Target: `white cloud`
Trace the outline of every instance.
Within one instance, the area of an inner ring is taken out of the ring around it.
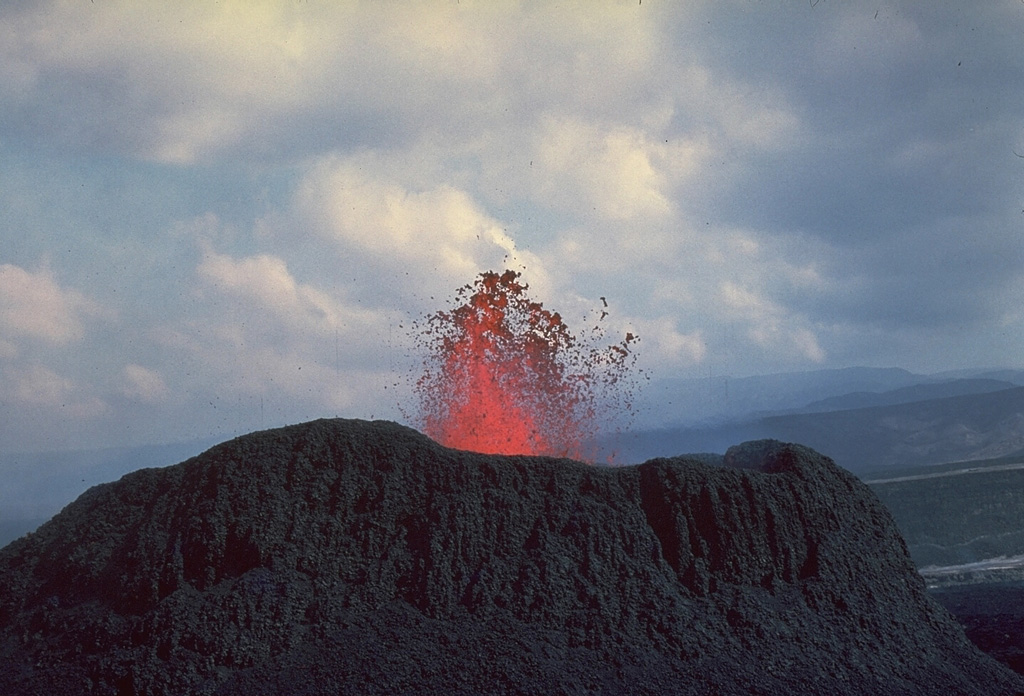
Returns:
[[[55,406],[68,401],[74,389],[74,385],[72,381],[41,365],[35,364],[17,375],[13,392],[17,399],[25,403]]]
[[[331,160],[319,163],[303,181],[296,197],[296,206],[301,226],[309,226],[330,243],[347,268],[363,275],[376,271],[374,281],[400,277],[404,297],[447,294],[476,277],[482,271],[507,267],[525,267],[525,277],[531,284],[542,286],[549,281],[542,264],[536,256],[518,249],[499,221],[492,217],[465,191],[443,183],[424,189],[411,188],[378,172],[374,162]],[[286,229],[279,232],[284,238],[295,233]]]
[[[55,1],[7,13],[0,27],[0,83],[9,94],[17,94],[52,137],[77,144],[110,143],[137,156],[186,165],[239,149],[260,153],[275,150],[281,140],[323,144],[324,135],[336,142],[379,137],[362,129],[407,133],[422,129],[451,134],[482,130],[555,99],[568,100],[574,109],[613,112],[624,105],[641,117],[648,109],[623,95],[653,80],[649,65],[660,48],[659,17],[650,9],[610,3],[595,11],[552,5],[489,4],[480,6],[445,2],[383,4],[225,1],[214,4],[78,3]],[[61,115],[50,101],[69,77],[88,87],[73,115]]]
[[[269,340],[265,334],[274,332],[271,326],[254,327],[247,321],[226,319],[215,326],[192,324],[162,331],[157,340],[180,358],[183,368],[175,388],[189,403],[204,403],[223,412],[250,409],[265,400],[268,416],[272,411],[281,414],[289,421],[336,415],[365,418],[372,414],[396,416],[399,391],[395,389],[403,379],[405,364],[397,361],[389,368],[391,348],[377,333],[367,336],[341,336],[337,342],[295,335]],[[245,427],[254,428],[258,423],[249,419]]]
[[[0,265],[0,296],[3,300],[0,304],[0,336],[33,338],[59,345],[64,345],[81,339],[84,335],[83,316],[97,312],[97,306],[78,291],[59,287],[48,268],[33,273],[11,264]],[[16,350],[10,341],[1,341],[7,346],[2,352],[10,354]]]
[[[710,131],[708,148],[720,156],[726,153],[735,159],[737,150],[767,151],[780,150],[795,144],[803,126],[797,113],[784,94],[773,85],[762,83],[748,83],[736,77],[712,73],[701,66],[690,66],[685,72],[677,97],[677,111],[697,120]]]
[[[702,331],[698,330],[688,333],[679,332],[675,318],[667,316],[652,319],[632,318],[628,323],[640,337],[638,349],[646,361],[672,370],[685,369],[704,362],[708,348]]]
[[[140,401],[144,403],[158,403],[164,400],[168,394],[168,389],[160,372],[135,364],[129,364],[122,370],[122,383],[121,390],[122,394],[131,399]]]
[[[33,362],[23,366],[9,366],[5,371],[5,382],[10,386],[5,399],[16,407],[41,408],[51,412],[58,411],[75,419],[86,419],[100,416],[108,412],[108,406],[98,398],[84,394],[82,389],[72,380],[37,362]]]
[[[217,399],[261,397],[287,398],[313,412],[334,413],[357,409],[363,400],[373,404],[379,395],[369,399],[360,385],[372,380],[380,391],[395,370],[385,367],[389,360],[397,364],[401,335],[390,345],[389,328],[400,322],[400,314],[393,310],[364,308],[347,303],[332,293],[297,279],[283,259],[269,253],[238,258],[215,252],[204,243],[205,252],[197,268],[199,282],[196,314],[158,331],[157,342],[174,354],[188,356],[187,364],[196,366],[180,376],[186,391],[216,394]]]
[[[604,127],[568,118],[547,118],[541,127],[534,143],[532,165],[537,171],[532,176],[534,193],[550,204],[579,215],[617,221],[660,219],[672,214],[673,205],[667,195],[668,173],[657,165],[668,162],[676,169],[693,170],[699,157],[699,148],[681,143],[662,144],[652,143],[643,131],[627,127]]]
[[[477,239],[509,249],[511,242],[501,231],[498,223],[479,210],[466,193],[443,185],[428,191],[409,191],[396,183],[370,179],[348,167],[342,166],[329,172],[322,178],[307,182],[314,190],[307,189],[305,195],[324,205],[329,227],[327,231],[336,241],[378,258],[395,258],[404,262],[417,261],[440,267],[446,271],[463,274],[477,268],[470,248]]]
[[[57,2],[41,3],[35,11],[13,12],[1,24],[4,70],[0,71],[0,81],[30,103],[35,98],[46,99],[54,75],[72,76],[95,89],[95,97],[79,105],[86,109],[75,114],[79,121],[59,123],[63,138],[90,139],[106,135],[145,156],[167,162],[188,163],[237,142],[259,122],[251,117],[257,112],[288,112],[308,102],[308,79],[325,71],[320,58],[332,52],[332,35],[341,30],[340,45],[353,45],[352,36],[345,36],[347,7],[332,4],[327,23],[318,8],[293,3],[228,1],[215,4],[154,4],[123,1],[99,4]]]
[[[338,339],[349,345],[368,347],[379,337],[394,313],[390,310],[366,309],[343,301],[311,284],[298,281],[282,258],[269,254],[260,254],[237,259],[225,254],[218,254],[206,245],[206,250],[197,270],[205,292],[214,294],[210,298],[214,307],[220,303],[219,298],[231,300],[232,304],[215,310],[214,322],[224,327],[244,323],[246,333],[260,332],[265,336],[279,336],[282,344],[292,342],[299,344],[305,340]]]
[[[801,319],[791,313],[783,306],[772,301],[752,290],[727,280],[721,284],[719,297],[725,310],[745,324],[748,337],[763,348],[773,352],[781,357],[794,354],[816,363],[823,362],[826,356],[814,332],[802,324]]]
[[[290,273],[283,259],[266,253],[237,260],[229,256],[208,251],[197,269],[201,278],[221,291],[239,297],[275,314],[278,319],[295,320],[313,325],[322,324],[322,330],[340,325],[341,308],[324,293],[308,285],[299,284]]]
[[[739,95],[731,95],[732,108],[723,111],[721,115],[724,134],[729,141],[741,147],[751,147],[757,150],[781,150],[793,145],[800,130],[799,120],[788,107],[771,103],[759,104]]]

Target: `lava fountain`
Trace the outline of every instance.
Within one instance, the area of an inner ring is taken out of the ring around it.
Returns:
[[[627,376],[636,359],[632,347],[638,338],[629,332],[620,343],[600,348],[592,345],[603,333],[595,325],[589,347],[572,334],[561,318],[527,296],[528,285],[520,280],[521,273],[509,270],[500,274],[490,271],[481,274],[473,283],[458,289],[455,309],[433,313],[416,328],[420,342],[427,348],[424,371],[413,387],[420,401],[419,427],[428,435],[445,446],[491,454],[521,454],[563,456],[592,462],[596,454],[595,438],[601,426],[617,410],[631,411],[629,399],[614,404],[609,397],[633,390]]]

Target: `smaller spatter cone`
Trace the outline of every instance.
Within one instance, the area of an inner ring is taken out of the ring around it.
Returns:
[[[620,343],[602,348],[583,347],[561,318],[527,296],[528,285],[520,280],[521,274],[509,269],[500,274],[490,270],[457,291],[455,309],[433,313],[416,331],[427,350],[423,374],[414,384],[420,407],[418,423],[423,432],[445,446],[491,454],[521,454],[563,456],[589,462],[595,458],[594,441],[603,420],[616,408],[629,410],[629,404],[610,404],[612,393],[626,381],[624,377],[636,360],[630,346],[638,339],[631,333]]]

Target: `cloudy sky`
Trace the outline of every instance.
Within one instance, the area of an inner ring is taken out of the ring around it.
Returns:
[[[397,418],[418,358],[409,322],[439,309],[482,270],[520,269],[534,297],[583,328],[606,296],[610,331],[639,333],[640,364],[654,377],[734,375],[861,365],[902,367],[921,372],[980,366],[1024,367],[1024,5],[1018,0],[908,2],[812,0],[570,2],[135,2],[4,2],[0,26],[0,452],[132,444],[221,436],[322,416]]]

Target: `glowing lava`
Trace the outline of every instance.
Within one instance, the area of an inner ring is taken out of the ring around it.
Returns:
[[[507,269],[504,273],[486,272],[458,291],[456,309],[431,314],[419,335],[429,350],[423,373],[414,386],[420,401],[419,425],[425,433],[446,446],[486,453],[566,456],[591,462],[596,451],[594,441],[606,409],[601,397],[617,386],[635,357],[630,348],[636,337],[629,333],[621,343],[601,349],[581,347],[558,313],[550,312],[528,298],[519,273]]]

